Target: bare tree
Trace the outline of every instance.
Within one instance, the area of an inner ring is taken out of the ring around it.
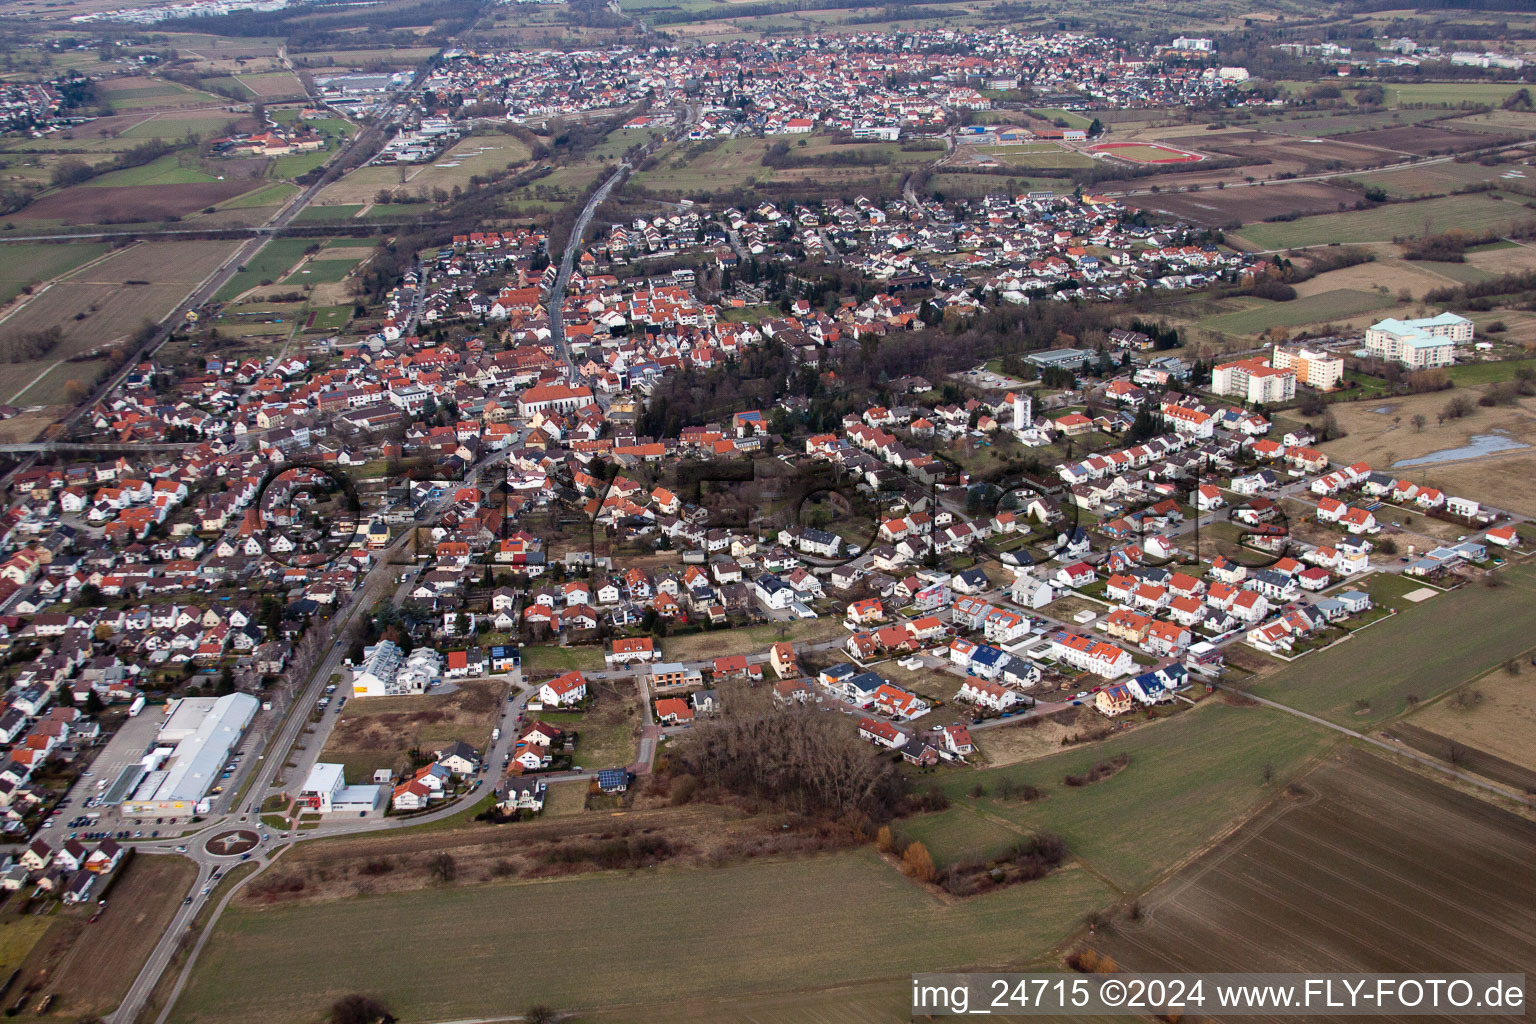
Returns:
[[[431,858],[428,865],[431,874],[438,882],[447,883],[453,881],[457,873],[456,862],[452,855],[446,852],[440,852]]]

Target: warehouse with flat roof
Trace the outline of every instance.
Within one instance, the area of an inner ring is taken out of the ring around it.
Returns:
[[[129,796],[122,800],[122,813],[132,816],[190,816],[199,812],[198,804],[206,798],[260,707],[260,701],[252,695],[238,693],[216,698],[185,698],[177,702],[157,733],[151,749],[140,760],[143,773]]]

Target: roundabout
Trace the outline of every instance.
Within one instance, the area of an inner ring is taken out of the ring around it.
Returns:
[[[221,857],[236,857],[254,850],[259,845],[260,837],[257,832],[247,829],[235,829],[221,832],[208,839],[204,846],[205,851],[212,856]]]

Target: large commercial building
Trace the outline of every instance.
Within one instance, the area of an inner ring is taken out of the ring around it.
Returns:
[[[1297,376],[1294,370],[1274,367],[1265,359],[1254,358],[1220,365],[1214,368],[1212,375],[1212,391],[1220,395],[1238,397],[1249,403],[1256,404],[1283,402],[1294,397]]]
[[[1390,317],[1367,328],[1365,339],[1367,353],[1378,358],[1400,363],[1414,369],[1436,368],[1453,365],[1455,346],[1473,341],[1474,327],[1472,321],[1452,313],[1443,313],[1435,317],[1402,321]]]
[[[175,702],[156,736],[153,746],[137,765],[124,772],[112,790],[122,792],[122,813],[129,816],[189,816],[207,809],[198,805],[205,800],[259,709],[261,703],[251,695],[238,693],[216,698],[185,698]]]
[[[1274,350],[1271,362],[1274,367],[1281,369],[1289,369],[1295,372],[1297,382],[1320,391],[1327,391],[1337,387],[1342,379],[1344,371],[1343,358],[1324,351],[1306,348],[1286,349],[1277,346]]]

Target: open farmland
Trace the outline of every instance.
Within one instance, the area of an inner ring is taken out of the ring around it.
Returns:
[[[1163,212],[1198,223],[1221,227],[1235,223],[1261,221],[1267,217],[1295,212],[1308,213],[1336,212],[1340,204],[1351,205],[1361,198],[1358,193],[1324,182],[1282,183],[1261,186],[1248,186],[1223,189],[1205,189],[1191,193],[1164,192],[1156,195],[1139,195],[1128,199],[1130,205]]]
[[[1387,104],[1398,107],[1404,104],[1439,105],[1450,107],[1473,106],[1497,106],[1521,88],[1520,83],[1478,82],[1451,82],[1447,83],[1428,83],[1388,84],[1384,86]]]
[[[228,100],[163,79],[137,76],[122,78],[108,78],[99,83],[98,87],[114,113],[155,110],[225,104]]]
[[[1263,303],[1247,310],[1219,315],[1202,321],[1200,327],[1226,333],[1252,335],[1277,327],[1290,327],[1343,319],[1394,305],[1391,297],[1356,289],[1336,289],[1284,302],[1257,301]]]
[[[203,180],[195,183],[110,187],[85,185],[77,186],[44,197],[10,216],[17,221],[46,221],[69,225],[105,225],[164,221],[176,219],[251,191],[261,184],[250,179],[221,181]]]
[[[375,993],[406,1020],[439,1020],[496,1016],[539,1001],[572,1008],[624,1003],[638,1019],[657,1020],[657,1009],[673,1000],[779,994],[878,977],[904,990],[912,970],[1029,964],[1044,955],[1110,894],[1090,873],[1068,867],[1041,880],[961,901],[938,901],[866,850],[788,861],[764,860],[705,870],[656,869],[519,883],[505,882],[260,909],[235,908],[224,915],[171,1019],[179,1024],[240,1024],[258,1018],[276,1024],[308,1022],[340,995],[356,991]],[[507,951],[520,945],[533,921],[549,948],[599,951],[623,936],[624,956],[524,957],[517,971],[505,970]],[[465,942],[426,944],[406,972],[393,961],[401,933],[467,935]],[[709,971],[659,970],[658,964],[706,963]],[[665,926],[657,927],[656,907],[666,907]]]
[[[269,242],[230,279],[215,295],[215,301],[227,302],[253,288],[260,286],[265,282],[275,282],[287,274],[304,256],[307,249],[317,244],[314,240],[302,238],[279,238]]]
[[[386,768],[399,773],[410,768],[410,750],[433,751],[459,739],[483,751],[494,720],[501,707],[507,684],[502,678],[459,681],[450,692],[436,692],[415,696],[349,698],[320,758],[345,764],[348,779],[367,780],[375,769]]]
[[[1518,674],[1511,675],[1502,667],[1466,684],[1459,692],[1463,699],[1457,699],[1455,694],[1433,703],[1393,726],[1396,731],[1409,724],[1520,766],[1530,772],[1536,772],[1536,708],[1529,699],[1535,670],[1530,664],[1517,662]]]
[[[835,144],[824,135],[790,141],[785,166],[767,166],[762,161],[772,146],[788,140],[738,139],[701,143],[681,143],[659,150],[656,167],[637,173],[632,180],[636,186],[665,192],[696,193],[740,188],[749,178],[761,183],[812,182],[830,187],[894,179],[906,170],[931,163],[942,153],[928,149],[907,150],[899,143]]]
[[[1287,714],[1259,707],[1235,707],[1216,698],[1162,722],[1153,722],[1094,744],[1068,748],[1057,754],[1000,768],[946,776],[939,784],[955,805],[943,814],[955,817],[962,808],[1016,831],[1048,830],[1063,836],[1073,857],[1084,861],[1099,875],[1130,891],[1146,886],[1246,814],[1335,741],[1327,731]],[[1062,779],[1122,753],[1130,758],[1128,766],[1110,778],[1082,787],[1065,786]],[[941,828],[926,829],[936,860],[961,855],[977,842],[970,828],[957,831],[953,849]],[[1003,781],[1039,786],[1046,796],[1027,803],[1003,796]],[[978,782],[988,791],[980,799],[969,794]],[[1263,765],[1272,766],[1272,782],[1264,783]],[[923,817],[911,820],[910,828],[924,828]]]
[[[303,85],[293,73],[285,70],[254,74],[241,74],[234,76],[234,80],[256,97],[263,100],[304,98],[306,94]]]
[[[25,960],[16,989],[36,984],[45,992],[57,992],[56,1012],[73,1020],[110,1012],[125,994],[195,878],[195,866],[179,857],[138,855],[127,865],[108,893],[108,908],[94,925],[86,922],[95,907],[88,905],[54,915],[53,925]]]
[[[100,242],[81,242],[64,244],[30,243],[0,246],[0,303],[8,302],[18,296],[24,287],[49,281],[107,253],[110,245]]]
[[[1284,800],[1144,899],[1140,922],[1120,921],[1093,945],[1131,971],[1421,971],[1432,963],[1437,970],[1528,972],[1536,958],[1536,881],[1527,869],[1536,834],[1535,824],[1361,752],[1345,750],[1303,779],[1302,795]]]
[[[1329,649],[1309,655],[1242,685],[1246,691],[1354,728],[1378,724],[1403,713],[1409,695],[1426,700],[1536,646],[1536,566],[1521,563],[1500,570],[1507,584],[1498,590],[1471,584],[1415,605]]]
[[[129,187],[134,186],[199,184],[216,181],[218,177],[199,167],[195,160],[180,160],[176,154],[168,154],[146,164],[103,174],[85,183],[85,187]]]
[[[237,241],[142,242],[60,279],[0,321],[0,341],[57,326],[63,328],[60,343],[40,360],[11,366],[18,389],[58,359],[111,346],[141,326],[145,320],[158,321],[165,316],[201,281],[215,270],[236,248]]]
[[[1499,200],[1496,195],[1480,193],[1450,196],[1417,202],[1385,205],[1373,209],[1305,217],[1291,222],[1251,223],[1242,228],[1240,236],[1259,250],[1275,250],[1301,246],[1391,241],[1395,238],[1431,235],[1458,228],[1472,232],[1504,227],[1517,220],[1536,219],[1536,213],[1519,203]]]

